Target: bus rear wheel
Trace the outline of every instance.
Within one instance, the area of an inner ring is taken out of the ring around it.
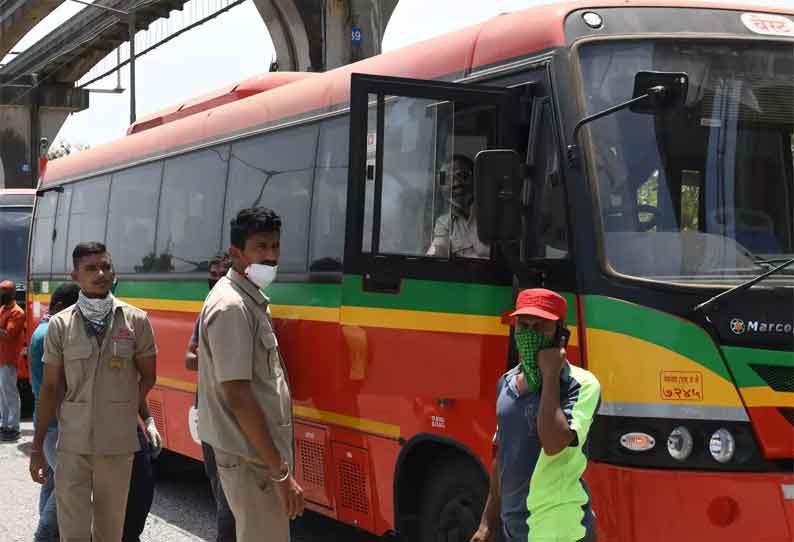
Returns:
[[[479,524],[487,495],[488,483],[476,465],[471,461],[461,458],[450,461],[439,462],[430,470],[431,474],[423,492],[420,516],[420,542],[469,542]]]

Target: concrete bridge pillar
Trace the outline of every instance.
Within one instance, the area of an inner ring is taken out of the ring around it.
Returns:
[[[46,84],[35,87],[34,77],[0,77],[0,188],[35,188],[38,178],[38,162],[40,138],[47,138],[51,143],[70,114],[88,108],[89,96],[87,91],[75,88],[70,84]]]
[[[324,71],[379,54],[381,50],[381,43],[386,26],[399,0],[254,0],[274,42],[279,69],[283,71]],[[360,30],[360,41],[354,41],[351,34],[354,28]]]

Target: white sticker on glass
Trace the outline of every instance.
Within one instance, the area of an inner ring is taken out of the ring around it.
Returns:
[[[758,34],[784,36],[794,37],[794,21],[786,17],[780,15],[759,13],[744,13],[741,17],[742,23],[751,31]]]

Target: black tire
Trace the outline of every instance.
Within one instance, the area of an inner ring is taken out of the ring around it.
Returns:
[[[488,483],[483,473],[473,461],[462,457],[436,463],[431,469],[422,493],[419,530],[421,542],[468,542],[478,527],[488,492]]]

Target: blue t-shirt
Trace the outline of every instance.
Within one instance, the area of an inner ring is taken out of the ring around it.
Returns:
[[[37,405],[41,386],[43,378],[43,359],[44,343],[49,323],[49,317],[47,316],[40,321],[31,337],[29,348],[29,354],[32,391]],[[50,428],[57,428],[57,416],[50,425]]]
[[[498,448],[501,507],[500,514],[507,542],[554,539],[567,540],[566,533],[546,533],[530,536],[529,522],[530,512],[528,501],[531,482],[534,487],[543,481],[534,478],[542,452],[542,446],[537,429],[537,415],[541,397],[540,393],[518,392],[516,378],[520,370],[517,366],[501,377],[497,386],[497,416],[498,426],[494,441]],[[562,410],[572,427],[576,425],[573,421],[575,411],[579,408],[582,386],[581,369],[566,364],[561,374],[560,391],[560,402]],[[570,540],[577,540],[594,529],[594,517],[590,506],[589,491],[579,472],[571,472],[570,476],[586,495],[582,504],[576,507],[580,512],[573,515],[580,526],[576,537]],[[577,436],[565,453],[585,454],[585,442],[579,441],[579,430]],[[554,512],[555,507],[567,505],[562,498],[560,502],[549,502],[542,508]],[[584,441],[588,431],[584,431]],[[591,417],[595,410],[591,409]]]

